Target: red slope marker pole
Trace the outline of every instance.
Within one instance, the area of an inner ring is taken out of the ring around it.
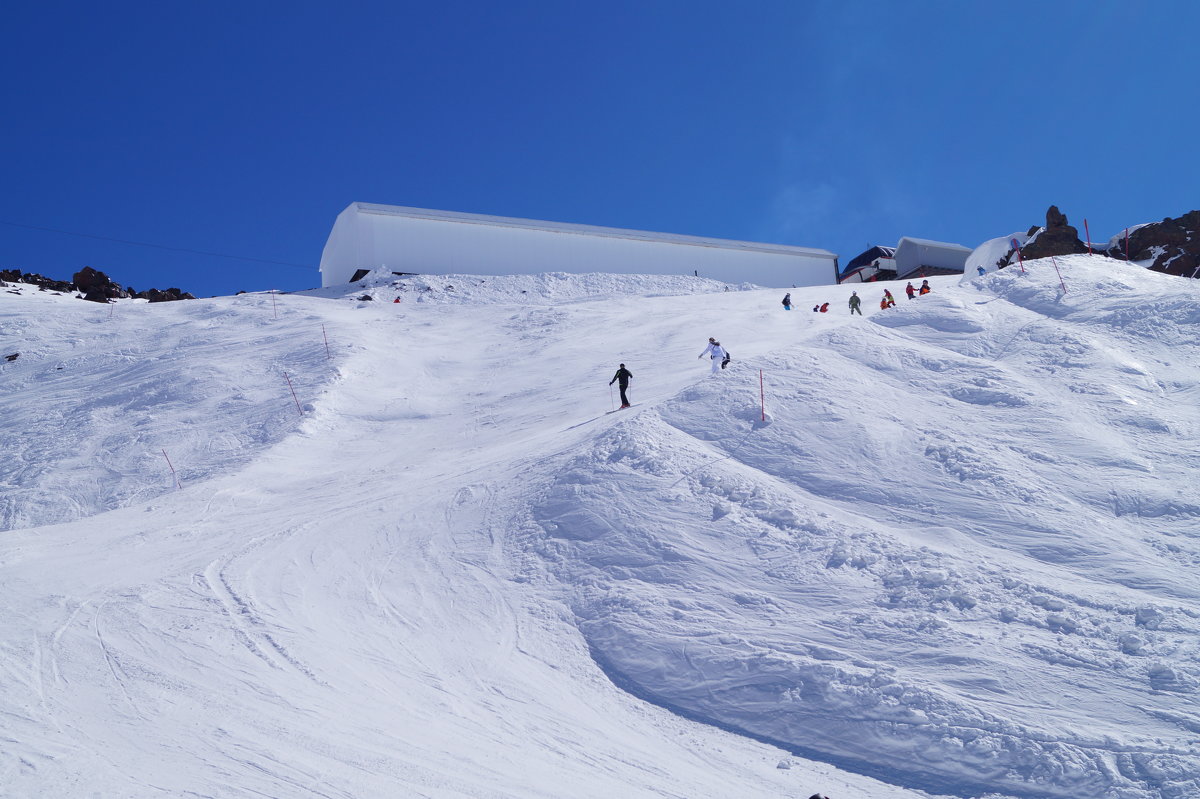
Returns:
[[[1020,246],[1015,238],[1011,239],[1011,243],[1017,254],[1019,259],[1019,263],[1021,271],[1024,275],[1025,271],[1023,264],[1023,255],[1022,257]]]
[[[1056,259],[1052,255],[1052,262],[1060,279],[1060,285],[1064,294],[1067,292],[1061,273],[1057,265]]]
[[[1090,238],[1090,232],[1088,228],[1088,223],[1086,218],[1084,219],[1085,227],[1085,234],[1087,238],[1087,242],[1088,246],[1089,256],[1093,255],[1092,244]]]
[[[760,403],[762,411],[761,420],[765,423],[765,395],[763,379],[763,372],[760,368]]]
[[[169,457],[163,448],[162,452],[167,462],[171,472],[174,481],[178,490],[182,488],[172,464],[171,463]]]
[[[293,386],[286,372],[283,373],[283,374],[288,384],[294,399],[298,412],[302,417],[303,413]]]

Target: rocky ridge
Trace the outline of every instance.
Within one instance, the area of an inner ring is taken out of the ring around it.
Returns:
[[[23,284],[37,286],[40,291],[49,291],[62,294],[77,292],[80,299],[103,303],[115,299],[135,298],[155,302],[195,299],[194,295],[176,288],[161,290],[153,288],[138,293],[131,287],[122,287],[103,273],[88,266],[73,275],[70,282],[48,278],[40,274],[29,272],[23,273],[19,270],[0,270],[0,287],[12,284]]]

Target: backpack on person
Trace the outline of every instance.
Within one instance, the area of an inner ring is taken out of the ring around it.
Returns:
[[[727,367],[731,360],[731,356],[729,352],[725,349],[725,354],[723,359],[721,363],[721,368],[724,369]]]

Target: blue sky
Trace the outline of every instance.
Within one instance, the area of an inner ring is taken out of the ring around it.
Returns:
[[[136,289],[176,286],[202,296],[319,285],[319,254],[338,211],[358,201],[820,247],[839,253],[842,263],[872,244],[893,244],[902,234],[974,245],[1041,222],[1051,202],[1099,241],[1125,227],[1200,208],[1200,160],[1195,155],[1200,122],[1200,6],[1178,2],[665,2],[382,2],[10,3],[0,35],[3,117],[0,127],[0,266],[65,278],[87,264]],[[175,248],[156,249],[35,229],[47,228]]]

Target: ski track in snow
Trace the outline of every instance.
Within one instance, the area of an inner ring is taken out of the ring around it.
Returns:
[[[277,313],[266,295],[108,308],[28,290],[1,298],[0,345],[23,356],[1,368],[0,591],[9,613],[0,629],[0,783],[15,796],[696,796],[969,797],[1165,799],[1200,795],[1197,540],[1200,292],[1194,284],[1098,258],[1061,258],[1068,294],[1038,262],[976,278],[934,278],[935,294],[875,313],[865,286],[866,320],[841,314],[851,287],[791,289],[799,309],[830,299],[834,314],[778,310],[778,292],[684,278],[609,275],[427,276],[279,297]],[[634,371],[629,414],[611,414],[607,381],[622,360]],[[711,334],[734,352],[733,369],[714,378],[696,357]],[[768,420],[760,420],[758,369],[766,374]],[[184,489],[176,491],[161,450],[168,451]],[[299,415],[282,373],[291,377],[305,415]]]

